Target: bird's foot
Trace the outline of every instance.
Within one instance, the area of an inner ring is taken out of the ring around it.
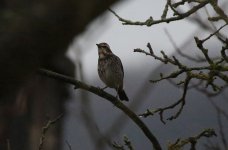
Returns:
[[[106,86],[102,88],[98,86],[96,87],[101,90],[105,90],[105,89],[109,87],[107,86]]]
[[[119,99],[118,92],[115,97],[117,99]]]
[[[100,89],[104,90],[109,87],[107,86],[104,87]]]

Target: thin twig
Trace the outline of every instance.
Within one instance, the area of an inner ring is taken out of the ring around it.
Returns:
[[[218,1],[216,0],[209,0],[210,3],[213,8],[218,15],[227,23],[228,23],[228,17],[224,11],[218,6]]]
[[[201,62],[205,60],[195,58],[183,53],[181,49],[179,48],[178,47],[170,33],[169,33],[167,29],[164,29],[165,33],[167,36],[172,45],[178,53],[179,55],[192,61],[197,62]]]
[[[115,148],[117,150],[125,150],[124,146],[119,144],[120,143],[115,142],[114,141],[112,145],[114,149]]]
[[[124,142],[126,146],[127,146],[129,150],[134,150],[134,149],[131,142],[126,135],[125,137],[124,135]]]
[[[203,43],[208,40],[213,36],[217,34],[217,32],[218,34],[220,30],[224,28],[224,27],[228,25],[227,23],[225,24],[218,29],[213,33],[209,35],[209,36],[202,40],[201,39],[202,43]]]
[[[163,13],[161,17],[161,19],[165,19],[166,17],[168,12],[169,4],[171,0],[167,0],[165,7],[163,11]]]
[[[191,77],[187,77],[184,82],[184,90],[182,96],[179,100],[172,104],[168,106],[162,108],[158,108],[154,110],[151,110],[147,109],[147,111],[139,115],[141,117],[148,117],[149,115],[153,115],[152,116],[156,113],[157,113],[161,116],[160,117],[161,122],[165,124],[164,117],[163,115],[164,111],[175,108],[177,106],[180,104],[180,107],[178,111],[173,115],[166,119],[168,120],[172,120],[177,118],[181,113],[185,104],[185,100],[187,92],[188,85],[191,79]]]
[[[62,118],[63,114],[60,114],[57,118],[53,120],[49,120],[46,124],[42,129],[42,133],[40,139],[39,150],[42,150],[43,149],[43,145],[46,137],[45,138],[46,133],[52,125],[56,123],[56,122]]]
[[[69,149],[70,150],[72,150],[72,148],[69,142],[66,140],[65,142],[66,144]]]
[[[184,146],[188,144],[191,144],[191,148],[189,149],[194,150],[195,150],[195,145],[196,147],[197,142],[200,138],[205,137],[209,138],[210,137],[217,136],[214,130],[212,129],[205,129],[205,130],[198,134],[198,135],[191,137],[190,137],[186,139],[180,140],[182,139],[177,139],[176,142],[172,143],[174,144],[169,144],[168,149],[171,150],[178,150],[183,149]]]

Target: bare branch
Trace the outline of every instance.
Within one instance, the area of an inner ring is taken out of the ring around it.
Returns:
[[[228,23],[228,17],[225,13],[218,5],[218,1],[216,0],[209,0],[209,1],[211,5],[219,16],[227,23]]]
[[[129,150],[134,150],[134,149],[131,142],[126,135],[125,137],[124,135],[124,142],[126,146],[127,146]]]
[[[43,148],[43,146],[45,138],[46,133],[52,125],[56,123],[56,122],[62,118],[63,114],[59,115],[56,119],[52,120],[48,120],[48,121],[44,127],[42,129],[42,133],[40,139],[39,150],[42,150]]]
[[[212,129],[206,129],[199,134],[195,136],[191,137],[190,137],[186,139],[180,140],[182,139],[177,139],[175,143],[173,144],[169,144],[168,147],[169,150],[181,150],[185,145],[190,144],[191,144],[191,150],[194,150],[198,140],[203,137],[205,137],[209,138],[215,136],[217,136],[214,130]]]
[[[134,150],[134,149],[131,142],[128,138],[129,137],[125,136],[123,137],[124,145],[118,144],[117,142],[113,142],[112,146],[116,149],[119,150],[125,150],[124,144],[128,149],[129,150]]]
[[[171,0],[167,0],[165,7],[163,11],[163,13],[161,17],[161,19],[165,19],[167,15],[168,11],[169,4]]]
[[[166,119],[168,120],[172,120],[177,118],[181,113],[181,111],[182,111],[185,104],[185,100],[187,92],[188,85],[191,79],[191,77],[187,77],[184,82],[184,90],[182,96],[178,101],[173,104],[166,107],[160,108],[157,109],[153,111],[154,110],[150,110],[148,109],[145,113],[138,115],[141,117],[148,117],[150,115],[154,115],[155,113],[159,113],[161,122],[165,124],[165,122],[163,118],[164,118],[163,115],[164,111],[175,108],[176,106],[180,104],[180,107],[178,111],[173,115]]]
[[[112,144],[113,148],[114,148],[118,150],[125,150],[124,146],[119,144],[116,142],[115,142]]]
[[[208,50],[207,49],[203,47],[203,42],[196,37],[195,36],[195,40],[199,49],[200,49],[206,58],[206,59],[209,64],[208,66],[189,67],[183,64],[175,57],[174,56],[171,58],[164,53],[166,52],[161,51],[162,57],[156,55],[153,50],[149,42],[147,45],[149,52],[146,51],[138,48],[133,50],[136,52],[143,53],[149,56],[151,56],[155,59],[165,64],[171,64],[178,67],[178,70],[174,71],[168,75],[164,76],[163,76],[162,72],[160,75],[160,79],[152,80],[149,81],[153,83],[154,83],[167,79],[176,78],[184,73],[185,75],[185,80],[178,83],[178,85],[183,84],[184,84],[184,91],[182,96],[179,100],[172,104],[166,107],[162,108],[158,108],[154,110],[148,109],[143,113],[138,116],[143,117],[147,117],[151,115],[151,116],[157,113],[160,115],[160,120],[164,123],[165,123],[163,114],[166,110],[174,108],[180,104],[180,107],[176,113],[167,119],[168,120],[172,120],[177,118],[181,113],[185,104],[185,100],[188,87],[189,83],[191,79],[197,79],[201,81],[206,81],[206,86],[207,88],[209,84],[215,92],[221,91],[224,87],[219,86],[214,83],[216,78],[214,77],[218,77],[227,83],[228,83],[228,79],[227,75],[222,72],[227,72],[228,70],[228,66],[226,66],[222,64],[223,60],[222,60],[215,62],[212,60],[208,54]],[[212,36],[215,35],[214,33]]]
[[[202,43],[203,43],[208,40],[213,36],[215,35],[222,29],[226,26],[228,25],[227,23],[225,24],[218,29],[213,33],[209,35],[209,36],[202,40],[201,39]]]
[[[211,64],[212,66],[213,62],[209,56],[208,55],[208,49],[204,48],[203,45],[203,41],[199,40],[198,37],[194,37],[196,43],[198,48],[201,50],[209,64]]]
[[[228,55],[227,57],[226,52],[228,49],[228,38],[226,41],[226,45],[222,47],[221,54],[221,55],[226,62],[228,62]]]
[[[173,46],[180,56],[181,56],[195,62],[201,62],[205,60],[195,58],[190,56],[183,53],[181,49],[177,47],[177,45],[174,40],[170,33],[169,33],[167,29],[164,30],[169,40]]]
[[[113,10],[109,9],[109,11],[115,15],[119,20],[120,21],[121,21],[123,25],[134,25],[147,26],[149,27],[156,24],[163,23],[169,23],[173,21],[181,20],[187,17],[188,17],[193,14],[200,9],[209,3],[209,2],[210,1],[206,0],[201,2],[200,3],[192,8],[188,11],[184,13],[180,14],[180,13],[176,16],[172,17],[159,20],[155,20],[151,17],[150,17],[145,21],[133,21],[125,19],[121,17],[115,12]]]
[[[66,140],[65,142],[69,149],[70,150],[72,150],[72,148],[69,142]]]
[[[124,112],[132,121],[138,125],[138,126],[143,132],[148,139],[149,139],[153,146],[155,150],[161,150],[161,147],[157,139],[156,138],[149,129],[133,111],[132,111],[119,100],[115,97],[111,95],[99,88],[93,87],[95,86],[88,85],[84,83],[74,79],[74,78],[64,75],[48,70],[44,69],[40,69],[38,72],[40,73],[38,74],[44,75],[48,77],[62,81],[66,83],[74,85],[77,89],[78,88],[88,91],[97,95],[107,100],[113,104],[118,108]]]

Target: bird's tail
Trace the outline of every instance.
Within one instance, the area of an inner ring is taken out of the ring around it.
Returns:
[[[129,101],[129,100],[124,90],[122,89],[118,89],[118,93],[120,100],[122,100]]]

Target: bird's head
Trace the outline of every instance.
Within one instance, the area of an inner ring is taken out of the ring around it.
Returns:
[[[103,43],[96,44],[98,48],[98,50],[99,58],[103,58],[111,54],[112,54],[112,52],[108,44],[103,42]]]

